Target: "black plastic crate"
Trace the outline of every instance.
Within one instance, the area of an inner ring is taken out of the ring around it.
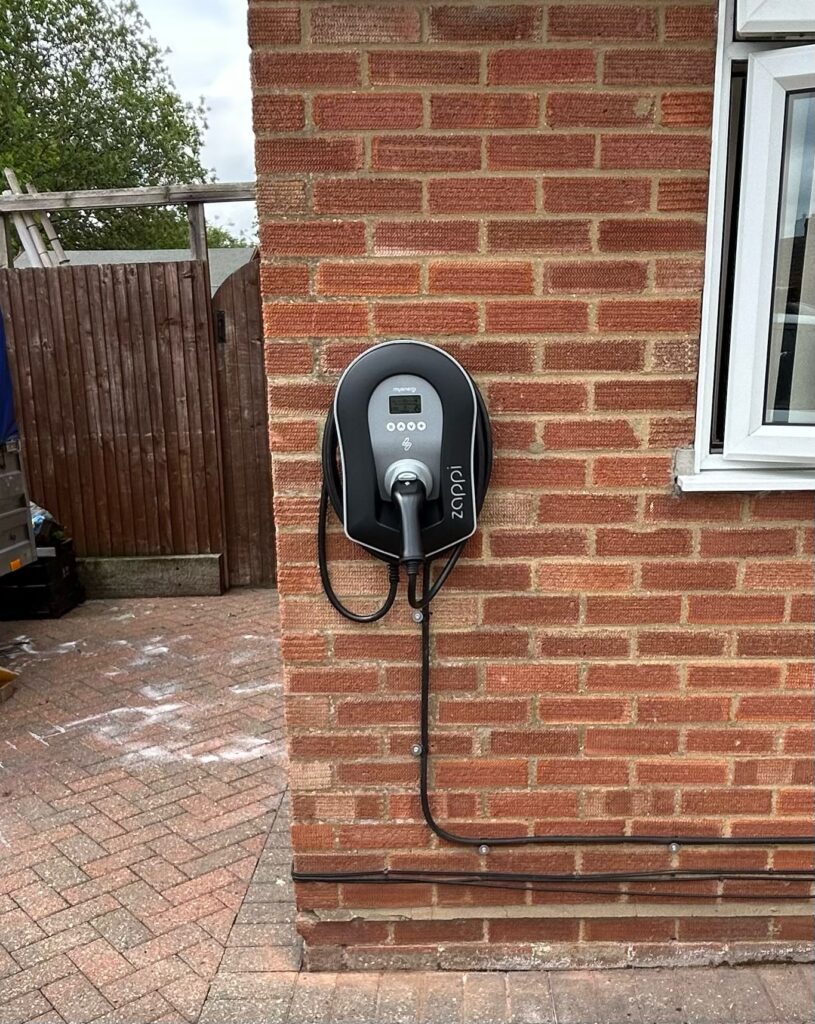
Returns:
[[[73,543],[70,539],[58,541],[51,548],[39,548],[37,561],[0,580],[0,619],[58,618],[85,600],[85,591],[79,580]]]

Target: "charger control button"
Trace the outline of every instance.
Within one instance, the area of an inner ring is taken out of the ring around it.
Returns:
[[[394,423],[392,422],[388,422],[386,426],[387,426],[387,430],[391,432],[395,431],[396,428]]]
[[[405,423],[401,421],[400,421],[396,423],[396,428],[402,433],[405,429]]]
[[[408,422],[407,425],[407,429],[408,431],[412,431],[416,429],[416,424],[413,422]]]
[[[424,421],[420,421],[417,423],[417,427],[419,431],[422,431],[426,429],[426,424]]]

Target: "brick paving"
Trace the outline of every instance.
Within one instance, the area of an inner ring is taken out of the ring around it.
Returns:
[[[13,657],[0,660],[21,672],[19,691],[0,711],[0,1024],[149,1024],[160,1021],[196,1024],[696,1024],[795,1024],[812,1021],[815,1002],[812,965],[517,973],[301,972],[301,947],[295,933],[290,861],[275,597],[269,591],[235,591],[219,599],[92,602],[59,621],[4,624],[5,639],[24,632],[32,639]]]
[[[230,932],[285,790],[285,776],[276,600],[271,591],[234,591],[222,598],[91,602],[57,621],[3,623],[5,641],[25,633],[31,641],[0,662],[21,673],[17,694],[0,708],[0,1024],[55,1021],[136,1023],[197,1021],[211,981],[229,945]]]

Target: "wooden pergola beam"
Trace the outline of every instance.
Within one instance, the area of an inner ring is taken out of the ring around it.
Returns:
[[[34,212],[79,209],[96,209],[126,207],[144,207],[229,202],[254,201],[256,197],[255,181],[243,182],[222,182],[115,189],[82,190],[13,195],[9,194],[0,195],[0,213],[19,214]]]

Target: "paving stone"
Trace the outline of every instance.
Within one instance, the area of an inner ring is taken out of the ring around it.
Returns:
[[[97,934],[90,924],[85,923],[58,933],[15,951],[14,958],[21,968],[25,969],[52,958],[59,953],[71,951],[92,941]]]
[[[508,1021],[512,1024],[557,1024],[549,981],[548,972],[512,972],[507,977],[509,1008]]]
[[[262,972],[288,972],[297,970],[301,967],[302,953],[299,945],[281,946],[235,947],[225,949],[219,968],[225,973],[257,971]]]
[[[424,1002],[421,1019],[422,1024],[457,1024],[462,1021],[463,1003],[463,976],[455,973],[441,973],[428,975],[425,986]]]
[[[378,973],[362,973],[340,974],[337,978],[332,1004],[332,1024],[368,1024],[375,1020],[374,1016],[380,977]]]
[[[375,1020],[380,1024],[417,1024],[424,986],[424,975],[420,973],[394,972],[384,977],[379,987]]]
[[[715,971],[718,986],[731,1014],[732,1019],[740,1024],[762,1024],[773,1019],[776,1011],[757,973],[749,966],[735,968],[720,968]],[[812,1008],[815,1017],[815,1003]]]
[[[84,975],[96,986],[101,986],[134,972],[135,967],[102,937],[85,945],[71,950],[68,954],[71,960]]]
[[[33,1024],[34,1019],[46,1014],[54,1012],[45,998],[39,992],[33,991],[5,1003],[2,1007],[2,1014],[0,1018],[4,1024]],[[63,1019],[57,1015],[57,1019],[61,1021]]]
[[[464,978],[463,1019],[469,1024],[495,1024],[506,1020],[508,1008],[506,979],[504,974],[498,973],[476,972],[478,973],[467,973]]]
[[[76,973],[46,986],[42,990],[47,999],[68,1024],[84,1024],[95,1019],[111,1009],[111,1005],[100,993],[82,974]]]
[[[152,933],[145,925],[140,922],[125,908],[119,908],[94,919],[93,923],[98,932],[117,950],[123,951],[148,941],[152,937]]]
[[[329,973],[302,973],[298,975],[294,989],[286,1024],[330,1024],[331,1020],[334,990],[336,982],[336,975]]]
[[[288,1003],[274,1000],[226,999],[207,1000],[197,1024],[284,1024],[288,1011]]]
[[[810,1022],[814,1015],[815,1000],[811,985],[815,969],[811,964],[798,966],[786,965],[767,965],[757,966],[754,970],[774,1008],[772,1019],[793,1024],[800,1022]]]
[[[631,971],[614,969],[589,972],[593,975],[593,984],[596,1002],[595,1013],[608,1019],[623,1024],[642,1024],[637,992]]]

